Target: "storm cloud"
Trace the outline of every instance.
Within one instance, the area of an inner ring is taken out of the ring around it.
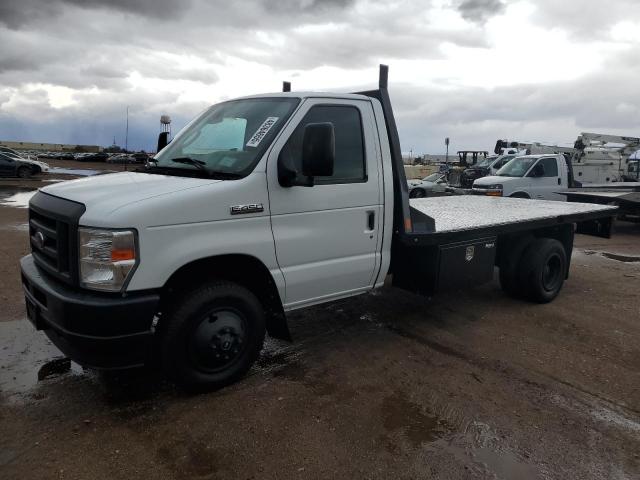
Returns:
[[[159,115],[167,112],[174,120],[174,131],[209,104],[235,96],[277,90],[282,80],[292,80],[294,89],[325,89],[337,91],[356,91],[375,86],[378,62],[391,65],[390,85],[404,150],[440,153],[444,136],[451,136],[453,148],[489,148],[499,136],[527,140],[571,143],[582,129],[638,135],[640,114],[637,84],[640,49],[640,6],[633,0],[604,3],[593,0],[559,2],[555,0],[450,0],[377,2],[365,0],[245,0],[241,1],[169,0],[0,0],[0,139],[102,144],[122,141],[126,108],[130,113],[130,146],[151,149],[158,129]]]
[[[505,9],[505,3],[500,0],[463,0],[458,6],[458,10],[464,19],[480,23],[484,23],[491,17],[497,14],[502,13]]]

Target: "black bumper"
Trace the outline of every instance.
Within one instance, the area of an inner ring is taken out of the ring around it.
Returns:
[[[43,274],[36,266],[31,255],[21,258],[22,281],[27,305],[28,318],[38,330],[43,330],[52,342],[67,356],[81,365],[101,369],[118,369],[142,366],[150,360],[152,352],[153,319],[159,305],[159,295],[155,293],[130,294],[125,297],[119,294],[101,294],[75,290]]]

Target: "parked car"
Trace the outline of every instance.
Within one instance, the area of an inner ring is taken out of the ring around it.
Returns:
[[[149,155],[143,152],[138,152],[131,155],[131,157],[135,158],[136,163],[146,163],[149,158]]]
[[[53,154],[51,158],[57,159],[60,160],[75,160],[75,157],[73,153],[69,152],[57,152]]]
[[[447,191],[448,185],[445,173],[435,173],[421,179],[416,179],[408,180],[407,182],[409,190],[409,194],[410,198],[422,198],[435,193],[443,193]]]
[[[136,159],[133,157],[127,154],[119,154],[109,157],[106,161],[107,163],[114,164],[131,164],[138,163]]]
[[[49,170],[49,166],[43,162],[35,161],[12,155],[0,151],[0,176],[5,177],[13,177],[28,178],[32,176]]]
[[[108,153],[100,152],[95,153],[85,153],[80,156],[76,156],[76,161],[87,162],[106,162],[109,157]]]

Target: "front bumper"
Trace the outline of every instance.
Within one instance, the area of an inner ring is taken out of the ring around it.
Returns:
[[[125,296],[92,293],[72,289],[58,281],[50,279],[37,268],[31,255],[21,258],[22,282],[26,300],[28,317],[38,330],[43,330],[52,342],[69,358],[83,366],[101,369],[118,369],[142,366],[150,360],[152,352],[153,320],[158,308],[159,298],[158,293],[138,293]]]
[[[472,194],[477,195],[491,196],[502,197],[503,195],[503,190],[501,189],[488,189],[473,187],[471,191]]]

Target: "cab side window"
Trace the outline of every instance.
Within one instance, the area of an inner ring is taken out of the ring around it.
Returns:
[[[333,124],[335,136],[335,155],[334,172],[332,176],[315,177],[314,184],[363,183],[367,181],[365,162],[364,144],[362,122],[359,110],[352,106],[328,105],[319,105],[311,108],[307,113],[287,142],[281,154],[285,156],[289,164],[301,175],[302,155],[302,144],[305,126],[310,123],[329,123]]]
[[[539,161],[544,167],[544,177],[558,177],[558,169],[557,162],[555,158],[544,158]]]

